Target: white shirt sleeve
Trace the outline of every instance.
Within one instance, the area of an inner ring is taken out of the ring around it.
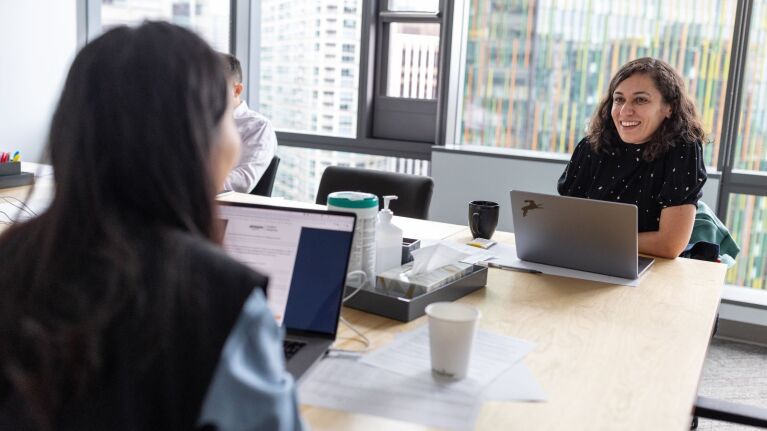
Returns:
[[[276,135],[269,120],[259,115],[235,119],[242,141],[241,154],[238,164],[232,169],[225,182],[224,187],[225,191],[233,191],[245,193],[249,193],[256,185],[269,165],[276,152],[277,142]]]

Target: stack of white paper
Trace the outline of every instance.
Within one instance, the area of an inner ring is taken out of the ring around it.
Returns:
[[[533,343],[505,336],[484,331],[478,331],[473,347],[468,377],[453,384],[463,389],[476,393],[507,369],[532,351],[534,347]],[[425,372],[431,381],[430,368],[429,334],[427,324],[413,331],[400,335],[390,344],[362,358],[361,362],[409,377],[422,377]]]
[[[483,400],[524,401],[545,401],[545,395],[521,359],[533,349],[534,345],[529,342],[479,330],[475,340],[468,378],[456,382],[433,378],[431,372],[427,329],[425,325],[417,330],[400,335],[389,345],[357,361],[352,359],[328,358],[320,362],[299,388],[300,402],[326,408],[374,415],[453,430],[472,429]]]

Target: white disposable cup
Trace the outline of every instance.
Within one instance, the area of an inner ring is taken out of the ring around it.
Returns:
[[[440,377],[459,380],[467,376],[473,343],[481,314],[477,308],[466,304],[447,302],[436,302],[427,306],[424,312],[428,315],[431,364],[433,374]]]

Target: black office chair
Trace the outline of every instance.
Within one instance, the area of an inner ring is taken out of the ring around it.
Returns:
[[[721,400],[698,396],[695,403],[693,413],[697,417],[706,418],[719,421],[723,421],[756,427],[767,428],[767,409]],[[697,418],[693,424],[692,429],[697,428]]]
[[[762,428],[767,429],[767,409],[761,407],[753,406],[707,397],[697,396],[693,409],[693,418],[690,429],[695,431],[698,426],[698,422],[699,418],[703,418]],[[718,325],[718,315],[717,315],[713,331],[712,336],[716,333]]]
[[[250,194],[270,197],[272,193],[277,171],[281,159],[275,155],[269,165],[256,185],[250,192]]]
[[[360,191],[374,194],[379,197],[379,209],[383,204],[382,195],[397,195],[398,199],[391,202],[390,207],[395,215],[427,220],[434,182],[430,177],[415,175],[386,172],[376,170],[357,168],[330,166],[323,172],[316,200],[316,204],[326,204],[328,194],[339,191]]]

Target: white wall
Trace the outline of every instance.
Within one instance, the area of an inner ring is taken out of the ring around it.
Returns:
[[[55,108],[67,71],[75,54],[77,45],[76,0],[0,0],[0,151],[20,151],[24,161],[39,161],[43,151],[52,113]]]
[[[432,154],[431,172],[435,185],[429,215],[430,220],[459,224],[467,224],[468,216],[468,203],[473,200],[486,200],[498,202],[500,206],[498,230],[513,231],[509,191],[513,189],[552,194],[557,194],[556,184],[565,167],[566,161],[545,161],[515,158],[507,155],[493,154],[493,150],[487,150],[490,154],[435,148]],[[703,189],[703,201],[711,207],[716,208],[719,184],[719,179],[709,177]]]

